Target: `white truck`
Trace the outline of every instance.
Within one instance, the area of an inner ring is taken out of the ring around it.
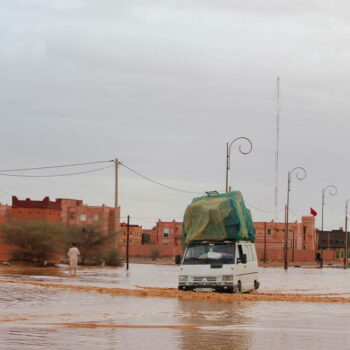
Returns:
[[[178,290],[233,292],[249,292],[259,288],[258,266],[256,252],[254,244],[255,236],[255,231],[250,211],[245,205],[242,194],[238,191],[221,194],[213,191],[204,196],[195,198],[185,211],[183,228],[184,240],[186,247],[183,258],[177,257],[176,262],[181,263],[178,284]]]
[[[237,293],[254,291],[259,288],[259,282],[257,258],[255,247],[253,243],[245,241],[230,242],[230,241],[215,242],[201,241],[203,242],[190,243],[186,249],[181,263],[179,277],[178,286],[178,290],[207,291],[226,292]]]

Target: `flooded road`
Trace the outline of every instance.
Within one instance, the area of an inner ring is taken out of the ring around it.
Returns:
[[[40,269],[5,267],[0,267],[0,349],[38,349],[42,348],[59,349],[163,349],[294,349],[348,349],[350,342],[350,326],[348,322],[350,311],[350,271],[339,269],[290,268],[287,272],[279,268],[260,269],[261,288],[258,293],[239,296],[222,294],[202,293],[177,292],[177,267],[164,265],[131,264],[129,274],[122,268],[79,268],[78,278],[69,278],[65,267]],[[314,298],[333,298],[321,301]]]

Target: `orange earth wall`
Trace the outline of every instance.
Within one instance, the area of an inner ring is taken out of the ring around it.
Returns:
[[[145,245],[140,246],[134,245],[130,245],[129,248],[129,256],[140,257],[152,257],[154,253],[155,248],[156,249],[159,255],[159,257],[173,257],[178,254],[182,256],[183,255],[183,251],[181,246],[167,246]],[[120,246],[120,252],[123,257],[126,256],[126,247],[127,246],[124,245]]]
[[[292,250],[288,250],[288,261],[301,262],[311,262],[315,261],[315,256],[316,252],[311,250],[294,250],[294,254]],[[284,249],[266,249],[266,262],[277,261],[281,262],[284,261]],[[323,251],[323,257],[324,261],[330,261],[334,260],[334,251]],[[265,253],[263,248],[256,247],[258,260],[263,261],[264,259]],[[293,256],[294,255],[294,259]]]

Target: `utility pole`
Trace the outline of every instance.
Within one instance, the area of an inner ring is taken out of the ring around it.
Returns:
[[[322,213],[321,222],[322,238],[321,255],[320,268],[323,268],[323,252],[324,248],[323,244],[324,234],[324,210],[325,200],[325,196],[327,192],[332,196],[335,196],[337,193],[337,187],[334,185],[329,185],[322,189],[322,210],[321,215]],[[327,234],[328,240],[327,244],[328,250],[330,247],[330,237],[329,233]]]
[[[345,238],[343,263],[344,263],[344,269],[348,268],[347,267],[348,255],[348,204],[350,200],[346,200],[345,213]]]
[[[114,210],[115,224],[115,228],[114,226],[116,236],[115,239],[115,247],[118,248],[118,242],[120,231],[120,214],[119,210],[118,193],[118,184],[119,178],[118,174],[119,162],[117,158],[115,160],[115,206]]]
[[[284,243],[284,269],[287,270],[288,268],[288,213],[288,206],[286,203],[285,208],[285,226]]]
[[[288,176],[287,197],[287,202],[285,208],[285,227],[284,248],[284,269],[287,270],[288,268],[288,245],[289,219],[289,201],[291,186],[292,175],[295,171],[296,173],[296,179],[301,180],[305,179],[306,175],[306,171],[304,168],[300,167],[295,167],[297,168],[294,168],[290,171],[288,171]],[[289,245],[292,247],[292,244]]]
[[[129,270],[129,240],[130,224],[130,215],[128,215],[127,218],[127,234],[126,251],[126,270]]]
[[[267,246],[267,224],[265,220],[264,227],[264,255],[263,259],[265,264],[267,260],[267,250],[266,252]]]
[[[280,95],[280,79],[281,78],[277,77],[277,85],[276,83],[277,91],[277,104],[276,125],[276,141],[275,162],[275,188],[274,209],[275,219],[277,222],[277,216],[278,196],[278,178],[279,158],[279,147],[280,127],[280,99],[279,101]]]
[[[294,258],[295,244],[295,232],[293,228],[292,233],[292,262],[294,262]]]

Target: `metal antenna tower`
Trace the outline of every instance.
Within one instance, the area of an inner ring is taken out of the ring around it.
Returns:
[[[279,89],[280,83],[280,79],[281,78],[277,77],[277,104],[276,125],[276,142],[275,163],[275,189],[274,208],[275,220],[277,221],[278,217],[277,216],[278,196],[278,176],[279,156],[279,134],[280,128],[279,123],[280,115],[279,117],[280,109],[279,101],[280,93]]]

